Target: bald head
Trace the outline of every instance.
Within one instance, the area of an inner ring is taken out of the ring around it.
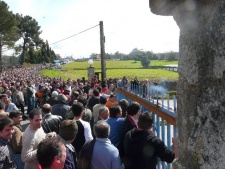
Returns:
[[[42,112],[46,114],[51,112],[51,105],[49,104],[44,104],[42,107]]]

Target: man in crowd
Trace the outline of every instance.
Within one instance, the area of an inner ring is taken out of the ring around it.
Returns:
[[[177,155],[177,154],[173,153],[178,151],[176,149],[174,152],[167,148],[163,141],[161,140],[157,137],[152,134],[151,129],[153,124],[153,120],[151,116],[148,112],[144,112],[146,113],[142,113],[139,117],[138,123],[138,127],[134,129],[133,129],[126,134],[124,142],[125,163],[125,169],[135,169],[139,168],[144,169],[156,169],[157,161],[158,158],[169,163],[171,163]],[[177,143],[174,142],[174,146],[172,146],[177,148]]]
[[[37,151],[37,147],[40,142],[44,139],[46,135],[44,132],[44,131],[41,126],[42,124],[42,116],[38,109],[33,109],[29,114],[30,125],[27,127],[23,134],[22,141],[22,151],[21,158],[25,165],[24,169],[35,169],[38,167],[38,163],[36,155]]]
[[[92,96],[90,97],[89,98],[87,105],[87,106],[93,113],[93,107],[97,104],[98,104],[100,100],[99,95],[99,90],[98,89],[94,89],[93,92]]]
[[[49,98],[46,102],[46,103],[51,105],[52,106],[58,103],[57,99],[58,95],[58,92],[57,91],[53,91],[51,94],[51,98]]]
[[[92,140],[93,138],[91,131],[90,124],[87,122],[82,120],[82,119],[84,108],[83,104],[79,102],[76,102],[78,103],[73,104],[71,108],[72,111],[74,115],[74,119],[76,122],[78,126],[78,132],[76,137],[72,144],[76,149],[77,154],[79,154],[80,151],[85,142],[88,141]]]
[[[44,104],[42,107],[43,116],[42,123],[42,127],[45,133],[47,133],[54,132],[58,134],[59,132],[59,127],[62,120],[62,117],[57,115],[52,115],[51,112],[52,108],[51,108],[50,104]]]
[[[137,125],[138,119],[141,113],[141,107],[139,103],[134,101],[132,102],[131,102],[129,106],[127,108],[127,116],[124,121],[122,128],[121,135],[121,140],[118,150],[119,148],[121,158],[123,162],[124,146],[123,142],[125,137],[125,136],[127,132],[134,128],[137,128]]]
[[[32,81],[28,81],[27,83],[28,85],[26,89],[27,104],[27,114],[28,114],[34,109],[35,105],[35,95],[36,91],[33,85],[33,82]]]
[[[114,85],[111,83],[108,88],[108,95],[112,94],[114,91]]]
[[[127,115],[127,107],[129,106],[129,102],[125,99],[121,99],[119,102],[119,106],[121,107],[122,111],[122,117],[126,117]]]
[[[124,118],[121,118],[122,114],[122,110],[121,110],[120,106],[114,106],[110,108],[110,118],[105,121],[110,125],[110,133],[109,138],[113,145],[118,148],[118,147],[121,142],[121,132],[122,126],[124,122]]]
[[[63,120],[60,126],[59,132],[58,139],[62,140],[66,148],[66,157],[64,167],[64,169],[77,169],[77,155],[75,149],[71,143],[73,142],[77,135],[78,131],[78,127],[75,121],[73,120]]]
[[[24,101],[24,97],[23,93],[21,89],[21,86],[17,85],[19,86],[16,86],[16,90],[13,94],[13,103],[17,106],[15,107],[20,108],[23,115],[23,119],[26,119],[24,109],[25,102]]]
[[[113,146],[108,138],[108,137],[110,133],[110,126],[105,121],[101,120],[94,125],[94,133],[96,137],[96,139],[95,143],[91,160],[91,168],[94,169],[123,169],[122,165],[121,164],[119,153],[117,148]]]
[[[105,106],[104,106],[100,108],[99,111],[99,117],[97,121],[96,122],[100,120],[107,120],[109,117],[109,109]]]
[[[13,129],[14,127],[14,132],[10,141],[10,145],[13,151],[14,155],[14,160],[16,161],[18,168],[19,169],[23,169],[24,167],[24,163],[22,163],[21,159],[22,143],[22,137],[23,133],[22,132],[22,128],[20,123],[23,119],[22,118],[22,112],[18,110],[14,110],[9,113],[9,117],[13,122],[14,124]]]
[[[107,98],[104,96],[100,96],[100,100],[99,98],[100,103],[95,105],[93,108],[93,112],[94,122],[96,122],[99,118],[99,109],[104,106],[105,106],[106,102],[107,102]]]
[[[110,95],[106,103],[106,107],[110,108],[109,109],[113,106],[118,106],[119,104],[117,100],[116,99],[116,94],[110,94]]]
[[[62,141],[61,140],[48,138],[48,139],[43,140],[38,146],[37,151],[37,158],[39,163],[43,169],[63,169],[66,157],[66,148]]]
[[[3,169],[17,169],[17,167],[16,163],[13,158],[13,153],[11,149],[8,145],[8,140],[12,138],[12,135],[14,131],[13,126],[13,122],[10,118],[6,117],[2,117],[4,118],[0,119],[0,168]]]
[[[70,107],[68,104],[68,98],[63,94],[59,94],[57,98],[58,102],[58,103],[53,106],[52,109],[52,113],[53,115],[57,115],[61,116],[64,121],[66,118],[65,116],[67,111],[71,108]]]

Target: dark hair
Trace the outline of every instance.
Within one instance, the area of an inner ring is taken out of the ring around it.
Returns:
[[[3,130],[5,126],[13,126],[13,121],[8,117],[3,117],[5,118],[1,118],[0,121],[0,131],[2,131]]]
[[[122,110],[122,117],[125,117],[126,115],[128,105],[129,107],[129,102],[125,99],[121,99],[119,102],[119,104]]]
[[[97,138],[108,138],[110,131],[110,127],[108,123],[103,120],[100,120],[99,122],[98,120],[94,126],[94,133]]]
[[[151,127],[153,123],[153,119],[149,112],[143,112],[145,113],[141,113],[138,120],[138,127],[144,130],[148,130],[150,127],[151,129]]]
[[[100,94],[101,91],[102,93],[102,87],[98,86],[100,87],[97,87],[97,88]]]
[[[37,148],[37,157],[38,161],[42,168],[50,168],[54,160],[55,156],[57,156],[61,157],[62,155],[62,150],[61,145],[63,145],[63,142],[54,138],[48,138],[39,143],[39,144]]]
[[[73,112],[74,116],[80,116],[82,112],[84,109],[84,107],[82,103],[78,102],[74,104],[73,104],[71,108],[72,112]]]
[[[80,94],[79,93],[78,91],[74,91],[73,94],[74,97],[77,98],[78,98]]]
[[[9,97],[5,94],[2,94],[1,96],[1,100],[3,97]]]
[[[42,115],[40,111],[36,108],[32,110],[29,114],[29,119],[33,119],[35,115]]]
[[[3,110],[5,108],[5,104],[2,102],[0,102],[0,110]]]
[[[94,89],[93,92],[94,96],[99,96],[99,90],[98,89]]]
[[[138,113],[138,112],[141,108],[140,104],[139,103],[134,101],[135,102],[131,102],[129,106],[127,108],[127,114],[131,115],[132,116]]]
[[[117,117],[117,113],[118,115],[121,111],[121,110],[120,106],[113,106],[109,109],[110,115],[110,117],[115,118]]]
[[[84,108],[85,107],[87,103],[87,99],[83,96],[80,96],[77,101],[83,104]]]
[[[11,119],[15,117],[16,119],[17,117],[22,115],[22,112],[18,110],[14,110],[10,112],[9,115],[10,120]]]

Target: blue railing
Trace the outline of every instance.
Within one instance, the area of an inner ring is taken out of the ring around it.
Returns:
[[[142,112],[147,111],[151,113],[153,117],[154,121],[154,131],[156,136],[163,140],[167,147],[171,147],[172,145],[171,146],[172,137],[176,137],[177,135],[176,118],[176,113],[177,107],[176,98],[174,95],[172,100],[168,94],[161,93],[160,91],[156,90],[151,90],[148,86],[144,89],[142,85],[134,86],[136,85],[130,85],[130,87],[126,88],[122,87],[117,89],[117,98],[118,100],[122,99],[126,99],[130,102],[132,101],[136,101],[140,103],[142,107]],[[159,162],[158,165],[158,169],[172,169],[171,164],[170,164],[163,162]]]

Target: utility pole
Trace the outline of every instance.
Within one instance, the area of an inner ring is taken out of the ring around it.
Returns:
[[[104,78],[106,78],[106,70],[105,55],[105,39],[103,27],[103,21],[100,21],[100,38],[101,54],[101,76],[102,74],[101,79],[103,82]]]

